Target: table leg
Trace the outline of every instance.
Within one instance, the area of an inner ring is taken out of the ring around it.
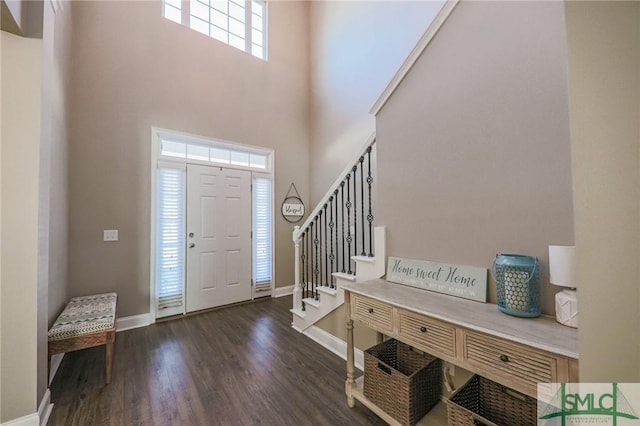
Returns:
[[[347,398],[347,405],[352,408],[355,406],[355,401],[353,395],[353,389],[355,385],[354,346],[354,338],[353,333],[354,323],[351,317],[350,294],[349,292],[345,292],[345,299],[344,303],[346,307],[346,317],[347,339],[347,377],[345,387]]]

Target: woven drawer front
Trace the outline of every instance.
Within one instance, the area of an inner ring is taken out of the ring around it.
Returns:
[[[399,318],[399,328],[398,333],[405,341],[426,351],[435,355],[446,355],[451,357],[455,357],[455,327],[434,320],[428,319],[421,315],[409,311],[399,310],[398,314]]]
[[[352,311],[354,317],[375,329],[385,331],[392,331],[393,327],[392,318],[393,314],[393,310],[391,306],[366,297],[358,295],[354,295],[352,301]]]
[[[530,395],[536,395],[538,382],[555,382],[557,374],[557,360],[545,353],[529,347],[496,339],[477,333],[465,331],[464,336],[464,359],[470,364],[479,368],[489,376],[502,377],[514,388]]]

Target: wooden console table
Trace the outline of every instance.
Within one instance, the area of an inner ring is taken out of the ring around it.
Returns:
[[[355,320],[383,334],[396,339],[448,362],[536,398],[537,382],[578,382],[578,330],[558,324],[554,318],[543,316],[536,318],[518,318],[501,313],[494,304],[482,303],[454,297],[380,280],[344,285],[347,328],[347,370],[346,391],[348,406],[353,407],[357,399],[389,423],[391,419],[363,395],[363,377],[355,379],[353,326]]]

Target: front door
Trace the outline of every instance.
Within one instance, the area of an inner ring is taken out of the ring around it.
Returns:
[[[217,167],[187,164],[187,214],[186,229],[187,233],[186,306],[188,312],[249,300],[251,295],[251,172]]]

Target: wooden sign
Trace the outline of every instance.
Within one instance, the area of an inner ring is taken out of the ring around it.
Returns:
[[[427,261],[390,257],[388,261],[386,281],[402,284],[481,302],[487,302],[487,269],[473,266],[459,265],[439,263]]]
[[[304,203],[302,201],[296,188],[294,183],[291,183],[290,187],[281,206],[281,213],[283,217],[287,222],[291,223],[295,223],[299,222],[303,218],[305,211]],[[294,191],[295,195],[292,195],[292,191]]]
[[[294,216],[292,217],[300,216],[304,216],[304,205],[300,203],[286,203],[282,205],[282,214],[285,216]]]

